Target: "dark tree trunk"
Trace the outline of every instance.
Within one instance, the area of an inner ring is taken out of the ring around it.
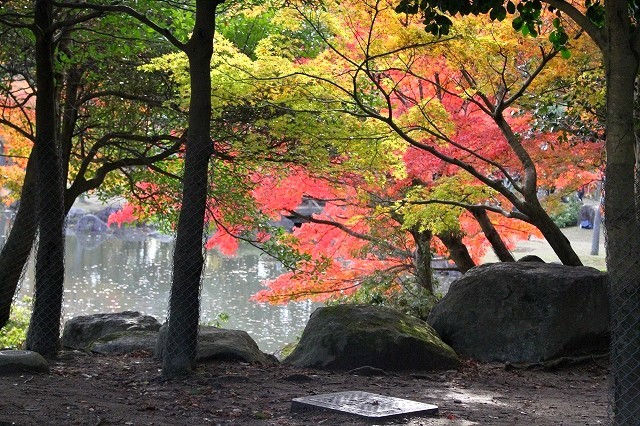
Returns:
[[[0,254],[0,328],[4,327],[9,319],[12,302],[25,266],[29,258],[37,232],[37,197],[35,151],[32,151],[28,161],[18,209],[5,243]]]
[[[520,137],[515,134],[500,111],[494,114],[494,120],[507,140],[514,153],[524,168],[522,188],[521,190],[524,200],[518,198],[505,188],[500,188],[502,193],[509,199],[518,210],[528,216],[529,222],[538,228],[563,264],[570,266],[581,266],[582,262],[571,246],[570,242],[561,231],[541,205],[537,197],[537,173],[535,164],[522,144]]]
[[[414,257],[415,275],[418,286],[426,290],[429,295],[433,295],[435,290],[433,281],[432,266],[431,264],[432,260],[431,247],[432,233],[429,231],[410,230],[416,244],[416,249]]]
[[[531,223],[537,227],[563,264],[569,266],[582,266],[582,262],[573,249],[570,242],[557,225],[553,221],[544,209],[538,204],[532,208],[527,213],[531,219]]]
[[[64,102],[62,106],[62,111],[59,140],[62,159],[62,173],[65,178],[68,178],[68,173],[73,143],[74,132],[76,125],[78,116],[77,99],[81,88],[82,72],[78,66],[72,66],[66,76],[66,88],[64,96]],[[75,200],[74,196],[71,205]]]
[[[612,378],[614,425],[629,425],[637,423],[640,400],[640,381],[637,377],[640,360],[640,327],[638,323],[640,316],[640,226],[636,204],[640,195],[636,192],[635,183],[637,179],[636,160],[637,151],[634,128],[634,83],[638,70],[638,52],[632,42],[628,1],[612,0],[604,3],[606,18],[607,43],[603,51],[605,63],[607,87],[606,111],[607,139],[606,145],[607,157],[605,188],[605,227],[607,247],[607,267],[609,275],[612,315],[611,329],[612,333],[611,368]]]
[[[35,4],[34,23],[34,30],[36,38],[36,80],[38,91],[36,103],[36,141],[34,146],[37,169],[39,202],[38,200],[38,212],[39,238],[36,259],[34,307],[27,335],[26,348],[40,353],[47,357],[55,356],[59,348],[60,327],[64,278],[64,232],[63,183],[60,153],[56,141],[56,104],[53,59],[53,35],[51,31],[53,10],[53,3],[49,0],[37,0]]]
[[[459,271],[463,273],[476,266],[470,255],[466,246],[462,240],[462,234],[451,232],[445,232],[437,234],[438,237],[448,249],[451,260],[455,263]]]
[[[516,261],[492,223],[485,209],[472,209],[471,212],[476,220],[479,224],[485,236],[490,243],[493,250],[496,255],[501,262],[511,262]]]
[[[173,376],[190,372],[196,356],[200,303],[200,288],[202,271],[204,266],[203,245],[204,222],[207,197],[209,159],[213,152],[213,146],[210,136],[211,95],[210,63],[213,52],[213,42],[216,8],[220,1],[197,0],[196,5],[196,19],[193,34],[185,48],[190,64],[191,93],[189,115],[189,129],[187,138],[182,203],[177,230],[176,243],[173,261],[173,277],[169,307],[167,340],[163,358],[163,376]]]

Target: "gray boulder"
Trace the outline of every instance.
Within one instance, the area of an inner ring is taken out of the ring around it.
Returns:
[[[95,340],[89,345],[89,349],[93,352],[106,355],[117,354],[124,354],[139,351],[148,351],[154,353],[158,338],[158,331],[123,331],[112,333]]]
[[[253,364],[270,365],[278,363],[276,358],[261,352],[256,342],[245,331],[224,329],[211,326],[200,326],[198,338],[196,361],[222,360],[231,361],[239,361]],[[162,326],[159,335],[155,353],[156,358],[161,359],[163,355],[164,345],[166,340],[167,326]]]
[[[85,214],[78,219],[75,229],[77,233],[105,233],[108,229],[106,222],[101,220],[98,216],[91,214]]]
[[[2,350],[0,353],[0,375],[17,374],[21,374],[25,372],[41,372],[45,373],[49,371],[49,364],[39,353],[31,351],[19,350]]]
[[[511,262],[481,265],[468,271],[463,277],[453,283],[448,293],[431,311],[428,321],[440,335],[457,353],[485,362],[535,363],[565,356],[579,356],[587,354],[600,354],[608,351],[609,341],[609,307],[607,293],[607,274],[588,267],[574,267],[534,262]]]
[[[76,317],[66,322],[63,330],[62,341],[63,346],[76,349],[83,349],[88,348],[93,341],[113,333],[127,331],[158,331],[161,325],[154,317],[143,315],[138,312],[126,311],[125,312],[100,314]]]
[[[282,363],[300,367],[336,370],[352,370],[364,366],[368,366],[385,370],[432,370],[457,368],[459,361],[454,351],[440,340],[437,334],[429,325],[418,319],[385,307],[365,305],[339,305],[319,308],[312,314],[297,346]]]

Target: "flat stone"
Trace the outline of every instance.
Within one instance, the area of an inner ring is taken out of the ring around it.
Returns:
[[[429,415],[436,415],[439,408],[435,405],[359,391],[340,392],[308,396],[292,399],[291,411],[326,410],[355,415],[364,418],[374,420],[387,420],[412,416]]]

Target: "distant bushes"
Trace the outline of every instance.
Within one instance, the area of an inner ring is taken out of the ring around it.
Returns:
[[[561,203],[553,210],[555,211],[550,212],[550,216],[555,224],[560,228],[564,228],[573,226],[577,225],[579,217],[582,204],[577,200],[572,200],[566,203]]]

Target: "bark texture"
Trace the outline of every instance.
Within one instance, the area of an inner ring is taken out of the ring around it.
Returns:
[[[196,2],[196,19],[193,34],[185,48],[189,60],[191,92],[189,116],[189,130],[187,138],[182,204],[178,222],[175,250],[173,260],[173,277],[169,307],[167,340],[163,360],[163,376],[173,376],[188,373],[192,367],[196,356],[200,303],[200,291],[201,277],[204,266],[203,238],[208,181],[208,167],[210,158],[213,153],[213,145],[210,137],[211,93],[210,63],[213,52],[213,42],[216,8],[220,1],[200,0]]]
[[[614,0],[605,2],[607,43],[603,50],[607,81],[607,109],[606,113],[607,135],[607,160],[605,190],[605,226],[607,250],[606,257],[610,283],[612,344],[611,351],[614,425],[634,425],[640,417],[640,378],[637,373],[640,362],[640,327],[637,322],[640,317],[640,230],[636,208],[639,195],[636,191],[635,182],[637,178],[636,161],[636,144],[634,126],[634,83],[638,70],[637,42],[630,26],[627,1]]]
[[[471,212],[479,224],[485,236],[490,243],[493,250],[496,255],[501,262],[511,262],[515,261],[513,256],[500,236],[498,232],[493,225],[485,209],[472,209]]]
[[[460,272],[465,273],[470,269],[476,266],[465,244],[463,243],[461,234],[452,232],[445,233],[438,233],[438,237],[448,249],[450,257],[453,261]]]
[[[46,357],[54,357],[59,349],[61,316],[64,278],[64,230],[63,183],[60,153],[56,136],[56,105],[53,57],[54,46],[52,25],[53,21],[53,2],[49,0],[37,0],[35,4],[34,29],[36,40],[36,79],[38,90],[36,105],[36,142],[34,147],[37,170],[39,239],[36,258],[34,306],[25,344],[26,348],[39,353]]]
[[[4,245],[0,254],[0,329],[5,326],[9,319],[12,303],[25,266],[31,252],[37,231],[37,197],[35,155],[33,150],[28,161],[18,209]]]

